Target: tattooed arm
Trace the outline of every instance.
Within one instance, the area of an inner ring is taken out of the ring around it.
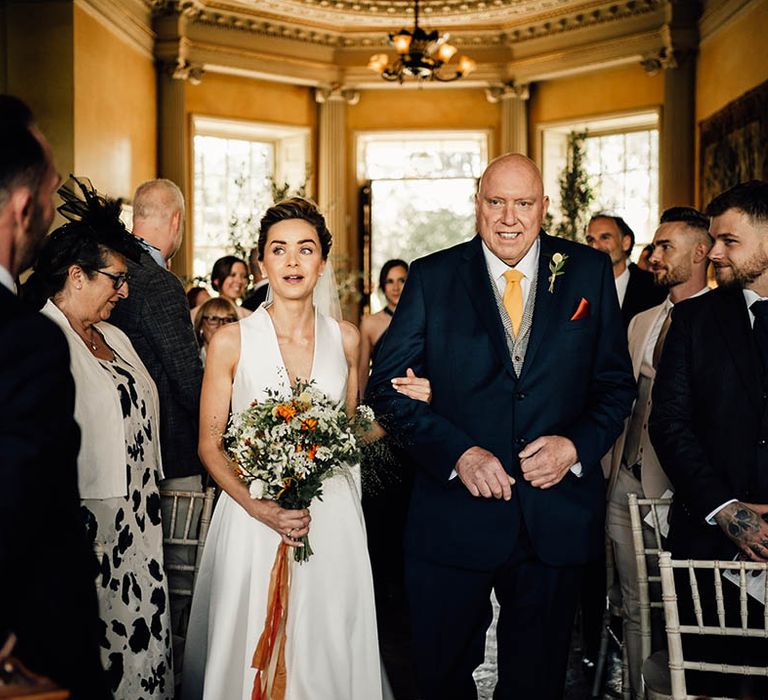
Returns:
[[[715,516],[715,520],[727,535],[749,559],[760,562],[768,561],[768,523],[766,519],[768,515],[768,505],[752,504],[736,501],[722,508]]]

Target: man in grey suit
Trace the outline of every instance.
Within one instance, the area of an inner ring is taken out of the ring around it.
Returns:
[[[166,266],[180,247],[184,228],[184,198],[178,187],[171,180],[159,179],[145,182],[137,188],[133,203],[133,232],[143,249],[139,264],[126,260],[130,276],[130,295],[114,309],[110,320],[127,334],[157,386],[160,402],[160,438],[165,478],[160,488],[201,492],[203,468],[197,454],[200,391],[202,379],[202,370],[186,297],[181,282]],[[179,547],[178,551],[166,547],[166,560],[190,565],[194,553],[192,547]],[[175,633],[182,624],[182,611],[176,605],[178,599],[172,598],[173,627]],[[169,579],[170,587],[191,588],[191,580],[175,580],[172,575]],[[187,513],[179,511],[177,517],[182,523]],[[163,510],[164,519],[171,516]]]
[[[615,444],[611,454],[611,475],[607,513],[607,532],[612,543],[623,599],[624,638],[627,649],[630,681],[634,699],[643,697],[641,677],[642,663],[639,602],[636,565],[628,507],[627,494],[636,493],[640,498],[661,498],[671,487],[647,435],[655,370],[671,320],[674,305],[684,300],[707,292],[707,255],[712,245],[707,217],[691,207],[675,207],[664,212],[653,240],[653,252],[649,259],[657,287],[668,290],[668,296],[662,303],[635,316],[630,323],[628,333],[630,354],[639,395],[623,432]]]

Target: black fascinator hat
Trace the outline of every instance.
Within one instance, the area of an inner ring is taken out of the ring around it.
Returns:
[[[76,228],[81,230],[82,234],[92,236],[95,242],[138,263],[141,253],[141,248],[134,236],[129,233],[120,218],[122,199],[112,199],[99,194],[88,178],[71,175],[69,179],[59,188],[58,193],[64,203],[56,210],[69,221],[50,235],[55,236],[61,231]]]
[[[41,308],[47,299],[52,297],[64,287],[70,266],[78,265],[92,275],[107,264],[109,254],[116,253],[135,262],[140,260],[141,248],[135,237],[129,233],[120,218],[121,200],[110,199],[98,193],[89,179],[72,176],[58,191],[64,203],[57,209],[68,221],[49,235],[43,243],[34,267],[34,273],[24,286],[22,293],[24,300],[35,308]]]

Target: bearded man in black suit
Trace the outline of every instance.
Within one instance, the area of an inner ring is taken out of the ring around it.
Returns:
[[[49,677],[72,692],[72,700],[91,700],[111,697],[106,685],[99,654],[100,625],[94,581],[97,573],[96,559],[89,545],[81,515],[77,478],[77,459],[81,435],[74,419],[74,383],[70,373],[68,345],[60,330],[41,314],[28,310],[15,295],[15,277],[30,266],[54,216],[53,197],[59,182],[50,147],[41,132],[32,125],[32,114],[23,102],[4,94],[0,101],[0,648],[10,649],[16,639],[14,655],[33,671]]]
[[[705,295],[676,304],[656,373],[649,426],[651,440],[662,467],[674,486],[675,496],[670,515],[668,546],[675,558],[729,560],[739,553],[753,561],[768,562],[768,335],[768,181],[753,181],[737,185],[716,197],[707,208],[714,245],[709,254],[720,287]],[[764,665],[767,651],[765,641],[753,641],[745,646],[704,638],[701,645],[692,640],[695,654],[708,655],[711,649],[736,651],[736,663]],[[713,686],[718,679],[706,679],[697,692],[731,696],[755,689]],[[723,583],[727,609],[738,611],[737,588]],[[702,595],[705,616],[715,612],[715,600]],[[681,621],[692,620],[692,610],[681,610]],[[765,687],[754,696],[766,697]]]

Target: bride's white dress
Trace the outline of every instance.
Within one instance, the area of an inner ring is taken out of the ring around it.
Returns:
[[[291,561],[291,570],[286,647],[286,700],[381,700],[382,688],[372,581],[360,497],[359,466],[350,473],[337,475],[324,482],[322,500],[311,503],[310,539],[314,554],[304,565]],[[193,599],[183,666],[183,697],[211,700],[250,700],[255,673],[250,663],[265,621],[270,574],[280,539],[276,532],[250,516],[224,492],[214,512]],[[265,308],[240,321],[241,354],[233,385],[232,412],[247,408],[253,399],[264,399],[267,387],[288,393],[289,383],[272,321]],[[315,345],[311,378],[323,392],[340,401],[345,397],[348,372],[339,325],[336,321],[316,312]]]

